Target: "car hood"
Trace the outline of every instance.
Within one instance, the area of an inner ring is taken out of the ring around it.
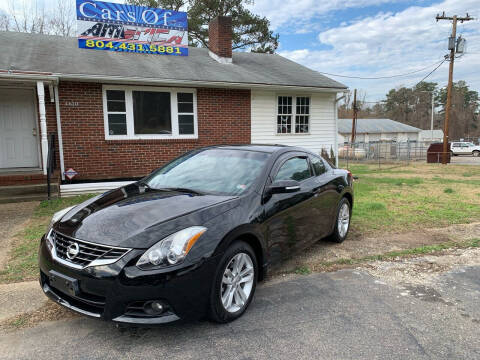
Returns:
[[[67,236],[86,241],[113,246],[139,248],[148,248],[163,238],[176,231],[190,226],[201,225],[211,219],[236,206],[237,202],[233,201],[237,197],[227,196],[205,195],[195,195],[183,192],[149,190],[135,183],[106,193],[87,201],[72,209],[58,222],[54,226],[55,230]]]

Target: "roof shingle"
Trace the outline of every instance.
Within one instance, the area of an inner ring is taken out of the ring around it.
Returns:
[[[116,77],[134,77],[161,80],[173,80],[197,82],[211,82],[325,88],[345,89],[346,86],[310,69],[278,55],[237,52],[233,52],[233,64],[220,64],[208,55],[208,50],[203,48],[189,48],[189,56],[169,56],[80,49],[75,38],[68,38],[57,36],[8,32],[0,32],[0,70],[32,71],[52,73],[60,76],[73,75]]]

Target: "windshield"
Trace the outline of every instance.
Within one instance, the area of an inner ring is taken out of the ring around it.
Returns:
[[[145,179],[145,183],[153,189],[176,188],[190,189],[202,193],[222,195],[238,195],[244,192],[253,184],[260,174],[270,154],[251,151],[220,149],[208,149],[200,152],[187,154],[177,159],[158,170]]]

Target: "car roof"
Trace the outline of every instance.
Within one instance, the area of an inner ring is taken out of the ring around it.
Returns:
[[[301,148],[278,144],[239,144],[237,145],[219,145],[208,147],[211,148],[217,148],[233,150],[237,150],[252,151],[268,153],[272,154],[275,153],[279,153],[295,151],[300,151],[304,152],[311,153],[310,151]]]

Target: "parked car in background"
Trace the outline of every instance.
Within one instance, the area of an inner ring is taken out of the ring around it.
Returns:
[[[191,151],[169,163],[138,182],[113,190],[55,214],[50,227],[41,240],[39,253],[40,281],[44,293],[56,302],[81,314],[123,323],[160,324],[182,319],[207,317],[221,323],[232,321],[242,315],[252,300],[257,282],[265,277],[267,268],[327,236],[336,242],[342,242],[348,234],[353,203],[352,173],[335,168],[318,156],[303,149],[283,146],[246,145],[242,146],[217,146]]]
[[[452,155],[456,156],[459,155],[472,155],[476,157],[480,156],[480,146],[474,145],[473,143],[469,142],[453,142],[452,141],[450,150]]]

